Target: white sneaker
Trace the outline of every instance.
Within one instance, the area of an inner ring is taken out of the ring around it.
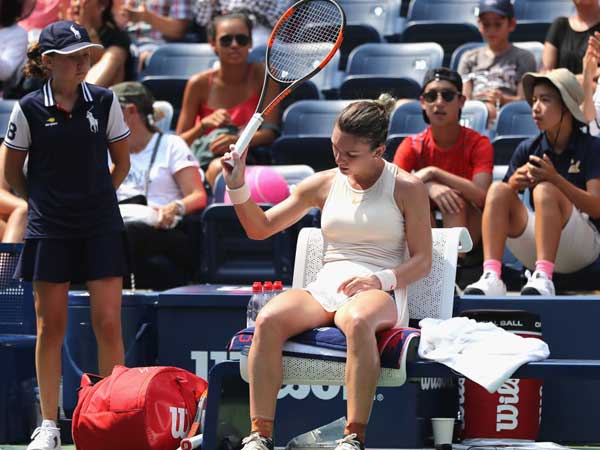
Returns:
[[[469,285],[465,288],[464,293],[466,295],[475,295],[498,296],[506,296],[506,287],[504,283],[494,271],[485,271],[477,282]]]
[[[242,440],[242,450],[274,450],[274,445],[272,439],[266,438],[255,432],[249,435]]]
[[[60,428],[49,426],[43,426],[35,429],[31,436],[32,442],[27,446],[27,450],[61,450]]]
[[[532,274],[527,270],[526,275],[528,280],[524,287],[521,290],[521,295],[534,295],[551,296],[555,296],[555,288],[553,282],[548,278],[547,274],[541,271],[536,271]]]

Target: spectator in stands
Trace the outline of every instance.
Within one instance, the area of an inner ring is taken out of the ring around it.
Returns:
[[[235,143],[241,130],[254,114],[258,103],[264,77],[265,67],[263,63],[248,64],[247,59],[251,43],[252,24],[246,15],[238,13],[214,17],[209,30],[210,43],[219,58],[220,64],[219,68],[206,71],[193,76],[186,85],[181,111],[177,126],[177,132],[192,148],[202,167],[206,169],[207,181],[212,185],[221,168],[218,158],[226,152],[231,144]],[[251,149],[260,146],[269,146],[277,136],[279,115],[276,109],[265,120],[261,128],[254,136],[250,144]],[[266,102],[275,97],[277,88],[273,83],[268,91]],[[251,151],[250,160],[256,162]]]
[[[4,171],[4,154],[0,154],[0,235],[2,242],[11,243],[16,243],[23,242],[23,239],[27,222],[27,202],[22,198],[14,194],[3,175]]]
[[[29,215],[24,247],[14,276],[33,283],[37,324],[36,367],[43,421],[41,426],[34,431],[28,450],[60,450],[60,432],[56,425],[61,375],[61,348],[66,329],[68,294],[71,283],[85,282],[90,293],[91,319],[98,345],[98,363],[100,375],[107,376],[115,365],[124,363],[120,313],[121,309],[122,276],[126,269],[122,234],[123,226],[116,199],[115,190],[129,171],[128,131],[118,101],[112,92],[84,81],[90,66],[89,48],[99,45],[91,42],[85,29],[73,21],[58,21],[42,29],[39,42],[30,46],[25,74],[46,79],[43,88],[21,98],[13,109],[2,150],[4,157],[4,176],[12,188],[22,197],[28,199]],[[28,156],[27,177],[23,173],[24,163]],[[109,151],[113,164],[109,167],[107,155]]]
[[[35,40],[37,40],[37,35],[41,29],[47,25],[56,21],[65,19],[67,16],[67,11],[69,7],[69,0],[26,0],[24,3],[24,8],[29,11],[22,15],[26,17],[18,22],[20,26],[29,32],[35,32]]]
[[[119,83],[112,87],[120,102],[123,109],[125,120],[131,132],[129,143],[131,166],[129,173],[117,192],[119,201],[143,196],[147,205],[158,210],[158,219],[156,224],[152,226],[142,222],[126,223],[126,230],[133,258],[136,287],[162,289],[175,286],[166,286],[158,273],[153,273],[147,260],[158,255],[166,257],[183,274],[190,274],[193,270],[194,255],[191,240],[180,221],[185,216],[206,207],[207,197],[202,181],[198,163],[191,153],[189,147],[179,136],[160,133],[154,124],[153,96],[143,84],[136,82]]]
[[[466,52],[460,61],[458,71],[463,78],[464,86],[463,94],[469,99],[481,100],[486,104],[488,111],[488,124],[492,125],[495,121],[500,107],[510,102],[524,99],[520,82],[524,73],[537,70],[535,58],[531,52],[514,46],[509,40],[509,34],[516,28],[516,21],[511,0],[480,0],[479,7],[478,26],[486,45]]]
[[[93,42],[102,44],[103,48],[93,49],[92,54],[92,66],[85,81],[101,86],[107,87],[125,80],[132,80],[134,73],[133,61],[130,51],[131,42],[127,33],[119,28],[113,16],[113,0],[71,0],[71,18],[86,28]]]
[[[582,132],[579,127],[586,121],[579,107],[583,100],[583,90],[574,75],[566,69],[558,69],[544,73],[528,73],[522,78],[526,99],[532,106],[533,117],[542,133],[537,137],[525,140],[517,147],[503,181],[494,183],[488,192],[483,219],[484,272],[480,280],[466,288],[466,294],[505,295],[507,289],[501,279],[501,260],[505,243],[526,268],[535,270],[521,291],[524,295],[554,296],[553,272],[570,273],[582,269],[596,260],[600,254],[600,165],[600,140]],[[527,188],[531,191],[533,212],[527,209],[517,194]]]
[[[295,223],[313,207],[322,208],[322,226],[325,243],[324,264],[315,281],[302,289],[290,289],[269,301],[258,314],[249,360],[251,433],[243,442],[243,450],[273,450],[272,431],[277,396],[282,380],[282,345],[290,337],[316,327],[336,325],[346,334],[348,347],[346,373],[347,401],[347,421],[343,440],[339,441],[338,450],[364,450],[366,428],[380,370],[375,332],[397,326],[406,326],[408,319],[406,287],[430,272],[432,245],[429,215],[422,206],[427,200],[426,190],[421,181],[386,161],[383,156],[390,112],[395,102],[390,96],[384,96],[379,99],[354,102],[345,108],[338,117],[331,137],[334,156],[338,167],[315,174],[300,182],[290,196],[275,207],[265,212],[251,199],[249,189],[244,180],[245,152],[241,159],[237,152],[227,153],[221,160],[228,192],[240,221],[248,236],[253,239],[265,239]],[[233,169],[225,162],[232,159],[234,163]]]
[[[582,73],[583,67],[582,62],[588,43],[589,37],[600,30],[600,5],[598,0],[573,0],[576,10],[576,15],[568,17],[558,17],[552,24],[546,36],[542,60],[542,72],[558,68],[565,68],[577,75],[577,79],[582,82],[583,78]],[[600,72],[596,72],[596,80]]]
[[[19,95],[10,95],[11,92],[16,90],[22,78],[22,68],[26,60],[28,40],[26,31],[16,23],[22,13],[23,5],[20,0],[1,0],[0,5],[0,84],[3,91],[4,97],[14,97]]]
[[[192,0],[125,0],[123,12],[130,24],[128,28],[131,37],[137,48],[139,59],[139,69],[143,68],[146,60],[156,49],[166,41],[178,41],[184,38],[192,19]]]
[[[600,133],[599,119],[600,117],[600,86],[596,81],[596,76],[598,64],[600,60],[600,32],[595,32],[594,35],[589,37],[588,42],[588,46],[583,61],[583,76],[584,102],[582,108],[586,121],[590,126],[590,133],[597,137]]]
[[[240,12],[245,14],[249,17],[253,24],[252,31],[252,41],[254,46],[266,44],[271,31],[278,19],[282,8],[277,0],[196,0],[194,7],[195,24],[205,29],[209,26],[212,18],[217,15],[226,15],[235,12]]]
[[[405,171],[412,172],[426,184],[432,208],[431,222],[435,224],[433,212],[439,209],[445,227],[467,226],[475,244],[481,240],[481,219],[487,191],[492,181],[493,163],[493,148],[488,138],[466,127],[460,125],[461,110],[466,100],[462,94],[462,80],[458,73],[445,68],[431,69],[425,76],[420,100],[423,110],[424,120],[431,125],[425,131],[405,138],[396,151],[393,162]]]

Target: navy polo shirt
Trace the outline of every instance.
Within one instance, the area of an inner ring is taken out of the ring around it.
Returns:
[[[585,133],[575,128],[564,151],[557,155],[552,148],[545,134],[522,141],[512,155],[504,181],[507,182],[514,172],[529,161],[529,156],[533,155],[542,158],[544,154],[548,155],[558,173],[568,181],[580,189],[586,190],[586,181],[600,177],[600,139]],[[598,230],[600,230],[600,219],[591,219]]]
[[[122,230],[123,224],[109,170],[108,157],[108,144],[127,138],[130,133],[123,119],[122,111],[115,95],[110,90],[81,82],[80,95],[70,113],[60,110],[54,99],[49,81],[42,88],[23,97],[15,106],[12,112],[4,143],[8,148],[28,152],[27,175],[28,203],[28,223],[25,238],[82,238]]]

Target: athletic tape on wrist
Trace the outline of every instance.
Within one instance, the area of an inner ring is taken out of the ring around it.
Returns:
[[[226,191],[227,191],[232,204],[242,204],[249,200],[251,194],[248,186],[244,183],[242,186],[236,189],[231,189],[228,187],[226,187]]]
[[[391,291],[395,289],[397,284],[396,276],[394,271],[390,269],[379,271],[372,274],[378,278],[381,284],[381,289],[384,291]]]

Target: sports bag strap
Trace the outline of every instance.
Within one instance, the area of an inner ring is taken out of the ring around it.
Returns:
[[[191,401],[187,398],[190,396],[185,395],[184,388],[184,384],[189,383],[189,381],[182,377],[176,375],[175,380],[186,406],[186,408],[190,416],[190,420],[193,419],[197,405],[195,402],[196,398],[195,392],[193,392],[194,401]]]

